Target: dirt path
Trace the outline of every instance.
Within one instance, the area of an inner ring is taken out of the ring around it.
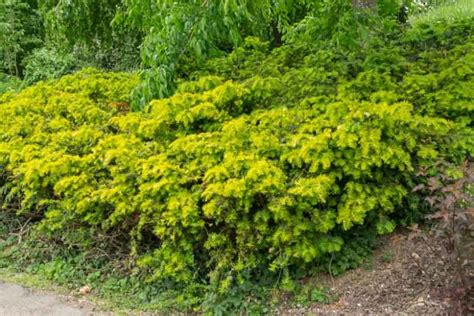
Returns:
[[[72,301],[66,297],[53,294],[39,292],[16,285],[0,282],[0,315],[33,315],[37,316],[62,315],[75,316],[92,315],[92,311],[90,307],[84,304]]]

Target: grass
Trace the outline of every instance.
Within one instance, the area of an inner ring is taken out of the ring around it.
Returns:
[[[425,12],[419,14],[413,15],[409,18],[409,23],[413,26],[430,24],[443,23],[447,23],[455,21],[460,19],[471,18],[474,16],[474,0],[458,0],[456,1],[450,1],[435,7]]]

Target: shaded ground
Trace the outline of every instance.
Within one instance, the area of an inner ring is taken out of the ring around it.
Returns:
[[[446,315],[462,315],[461,300],[464,294],[452,260],[441,241],[423,233],[403,232],[385,238],[384,246],[377,250],[372,259],[358,269],[347,272],[343,275],[334,279],[327,276],[321,276],[316,280],[310,280],[317,285],[329,287],[331,297],[335,298],[332,304],[294,308],[283,305],[271,314],[292,315],[371,314]],[[0,315],[97,315],[93,306],[86,302],[79,302],[68,297],[34,291],[15,285],[0,282]],[[466,251],[465,264],[472,264],[473,251]],[[472,280],[474,274],[472,269],[466,269]]]
[[[334,279],[321,277],[317,282],[330,287],[330,294],[337,299],[330,305],[316,305],[306,308],[284,308],[277,310],[279,314],[373,314],[394,314],[405,313],[411,315],[438,315],[442,314],[463,315],[461,298],[466,295],[464,303],[472,307],[472,293],[464,293],[452,260],[441,242],[428,235],[418,234],[415,238],[413,233],[406,232],[397,234],[387,238],[384,246],[375,253],[372,262],[367,266],[350,271],[340,277]],[[465,259],[466,264],[472,263],[472,250]],[[471,279],[474,275],[472,269],[468,269]]]
[[[0,315],[36,315],[40,316],[53,315],[62,315],[75,316],[92,315],[92,307],[85,303],[75,302],[64,296],[50,294],[38,292],[16,285],[0,282]]]

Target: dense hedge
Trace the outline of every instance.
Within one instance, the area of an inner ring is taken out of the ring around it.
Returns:
[[[282,48],[268,55],[265,44],[250,38],[245,47],[225,58],[211,61],[208,72],[219,76],[199,74],[199,80],[182,82],[176,94],[166,99],[152,101],[143,113],[129,113],[127,100],[130,91],[137,83],[136,75],[105,73],[91,69],[28,88],[17,94],[7,93],[0,97],[0,198],[4,206],[18,203],[19,212],[31,216],[44,231],[63,235],[63,242],[71,244],[76,232],[125,232],[132,262],[154,279],[190,282],[204,279],[224,290],[252,272],[263,270],[279,271],[310,266],[344,249],[351,232],[361,227],[380,234],[391,232],[400,218],[406,216],[412,189],[418,182],[417,169],[422,166],[434,169],[437,158],[456,163],[473,154],[473,42],[461,40],[444,49],[412,53],[412,43],[372,50],[362,55],[348,56],[336,50],[301,47]],[[94,240],[94,235],[79,234],[79,247],[86,249]]]

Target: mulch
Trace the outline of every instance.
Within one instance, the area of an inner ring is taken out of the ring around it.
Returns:
[[[383,246],[376,250],[369,268],[363,266],[359,268],[348,272],[337,278],[322,276],[315,281],[321,285],[328,287],[330,296],[336,299],[329,305],[319,304],[303,307],[281,307],[274,311],[275,314],[290,315],[297,315],[382,314],[390,315],[397,314],[420,315],[461,315],[474,313],[473,293],[466,293],[466,287],[462,283],[453,260],[464,260],[465,265],[472,264],[473,251],[466,253],[463,259],[456,258],[447,250],[441,239],[435,238],[433,234],[417,231],[402,231],[385,238]],[[467,268],[463,271],[468,274],[467,279],[473,280],[474,273],[472,269]]]

